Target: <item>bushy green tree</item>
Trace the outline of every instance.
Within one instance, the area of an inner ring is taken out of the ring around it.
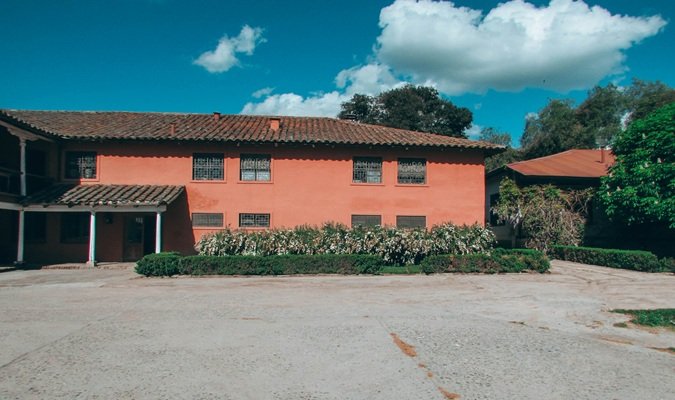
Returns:
[[[540,157],[575,148],[580,149],[596,148],[598,144],[612,144],[614,140],[631,122],[643,117],[662,106],[675,101],[675,90],[659,81],[649,82],[634,79],[630,86],[622,88],[612,84],[603,87],[597,86],[588,92],[587,98],[576,107],[571,99],[552,99],[538,112],[527,117],[525,129],[521,139],[522,150],[524,159]]]
[[[442,98],[437,90],[431,87],[408,85],[383,92],[376,96],[369,96],[361,94],[355,94],[349,101],[342,103],[338,118],[344,118],[350,115],[360,122],[369,123],[398,128],[458,137],[466,137],[464,131],[471,126],[473,117],[471,111],[466,108],[456,106],[451,102]]]
[[[609,218],[620,219],[630,224],[656,222],[665,222],[675,230],[675,102],[657,110],[643,119],[635,120],[626,131],[620,133],[614,142],[613,151],[616,157],[616,163],[610,168],[609,175],[603,179],[602,186],[599,195],[606,208]]]
[[[490,171],[512,162],[522,160],[522,155],[520,151],[511,147],[512,140],[511,135],[507,132],[503,132],[491,127],[487,127],[482,129],[479,136],[479,140],[501,145],[506,146],[506,150],[504,152],[485,158],[485,170]]]
[[[565,191],[551,185],[534,185],[521,188],[513,181],[507,178],[500,183],[500,198],[493,210],[499,218],[507,222],[513,227],[520,228],[526,236],[525,246],[546,252],[554,245],[579,245],[583,237],[586,209],[591,197],[591,190],[575,191]]]

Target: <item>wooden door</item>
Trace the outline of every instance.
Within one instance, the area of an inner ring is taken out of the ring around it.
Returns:
[[[144,217],[140,215],[138,216],[125,216],[124,239],[124,261],[136,261],[143,257],[144,253]]]

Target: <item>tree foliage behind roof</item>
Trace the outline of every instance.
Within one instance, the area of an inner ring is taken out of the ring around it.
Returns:
[[[520,141],[524,159],[531,159],[561,152],[572,148],[583,149],[594,148],[601,144],[611,144],[616,136],[632,121],[643,117],[662,106],[675,101],[675,90],[659,81],[649,83],[635,78],[630,86],[623,88],[610,84],[604,87],[597,86],[588,92],[588,96],[577,108],[571,99],[553,99],[537,113],[527,117],[525,129]]]
[[[473,116],[469,109],[455,106],[452,102],[442,98],[437,90],[431,87],[408,85],[383,92],[376,96],[370,96],[356,93],[349,101],[342,103],[339,118],[353,117],[360,122],[418,131],[436,133],[449,136],[466,138],[465,130],[471,126]]]
[[[605,177],[599,195],[606,208],[607,214],[612,218],[624,220],[629,224],[651,222],[666,222],[671,229],[675,229],[675,101],[642,119],[635,120],[626,131],[620,133],[614,144],[613,151],[616,156],[616,163],[610,169],[609,175]]]

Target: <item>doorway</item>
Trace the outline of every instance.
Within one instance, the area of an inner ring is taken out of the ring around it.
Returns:
[[[155,217],[147,215],[138,215],[134,216],[125,216],[124,239],[124,252],[123,257],[124,261],[137,261],[145,255],[154,252],[155,244]]]

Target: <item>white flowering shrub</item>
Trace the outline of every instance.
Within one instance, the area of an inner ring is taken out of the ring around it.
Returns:
[[[431,230],[417,229],[399,229],[391,227],[359,227],[352,229],[338,223],[326,223],[322,227],[300,226],[293,229],[278,229],[249,232],[227,229],[203,236],[195,246],[200,255],[255,255],[262,256],[292,254],[302,255],[321,254],[368,254],[381,256],[388,264],[418,264],[425,256],[443,254],[469,254],[489,251],[493,247],[495,240],[493,233],[480,225],[458,226],[447,223],[435,226]]]

